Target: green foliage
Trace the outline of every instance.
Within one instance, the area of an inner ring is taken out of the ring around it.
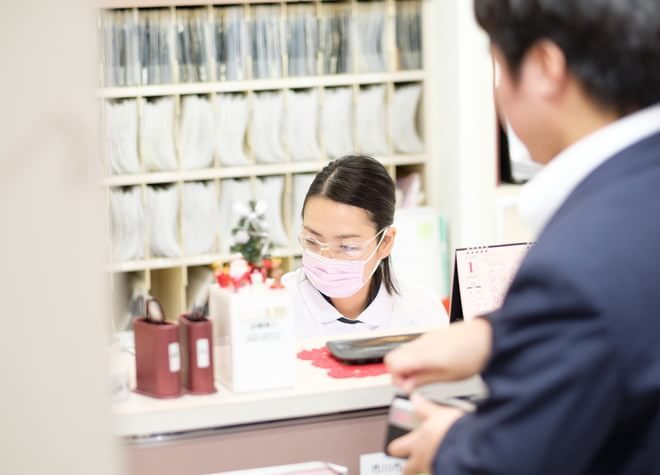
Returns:
[[[270,240],[268,226],[265,220],[265,203],[251,200],[248,208],[244,207],[240,207],[241,216],[236,227],[232,229],[232,235],[234,238],[234,244],[230,247],[231,252],[239,252],[247,262],[253,266],[261,268],[264,258],[268,257],[273,248],[273,244]]]

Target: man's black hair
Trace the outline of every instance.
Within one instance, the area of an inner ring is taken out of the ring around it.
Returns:
[[[597,103],[624,115],[660,102],[660,0],[475,0],[475,12],[477,20],[490,36],[491,40],[504,54],[511,72],[515,77],[527,52],[537,42],[546,39],[558,45],[565,55],[570,72],[582,85],[587,94]]]

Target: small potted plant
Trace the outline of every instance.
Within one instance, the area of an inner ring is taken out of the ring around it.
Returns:
[[[221,287],[232,287],[236,290],[253,283],[256,276],[263,284],[275,269],[279,270],[280,260],[273,260],[270,256],[273,246],[265,216],[266,202],[251,200],[247,206],[242,203],[236,203],[234,208],[240,216],[236,225],[232,230],[233,243],[229,250],[233,253],[240,254],[240,257],[233,259],[231,263],[216,269],[216,278]],[[282,272],[277,272],[277,277]]]

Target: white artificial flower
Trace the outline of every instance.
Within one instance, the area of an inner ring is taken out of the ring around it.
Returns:
[[[247,231],[243,230],[238,230],[234,235],[234,242],[238,244],[244,244],[248,242],[250,236],[249,235]]]
[[[258,215],[262,215],[266,212],[267,206],[267,202],[262,200],[256,203],[255,207],[255,211]]]
[[[249,215],[247,214],[251,212],[250,211],[249,207],[244,203],[239,201],[235,201],[233,205],[233,209],[238,215],[242,216]]]

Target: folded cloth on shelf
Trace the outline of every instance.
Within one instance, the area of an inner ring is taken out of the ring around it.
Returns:
[[[177,257],[181,255],[181,251],[178,239],[177,214],[178,214],[178,199],[176,186],[162,187],[153,187],[147,187],[147,205],[149,224],[149,239],[151,252],[154,257]]]
[[[327,156],[332,159],[339,158],[355,151],[353,137],[353,109],[352,100],[353,96],[351,88],[345,87],[339,87],[337,88],[329,88],[324,91],[324,95],[323,106],[321,110],[321,121],[320,128],[324,146]]]
[[[212,106],[208,98],[191,95],[182,97],[182,107],[180,133],[180,155],[183,169],[200,169],[209,167],[213,165],[214,131],[214,122]]]
[[[409,154],[421,153],[424,149],[424,145],[418,134],[416,126],[417,110],[421,94],[421,84],[414,84],[396,88],[388,106],[388,112],[390,135],[394,146],[397,152]]]
[[[215,250],[218,227],[219,211],[218,197],[215,183],[187,183],[183,185],[181,218],[184,249],[187,255],[192,255],[208,253]]]
[[[144,258],[145,249],[145,216],[140,187],[132,187],[127,189],[113,189],[110,193],[110,202],[112,237],[112,252],[113,260],[118,262]]]
[[[174,122],[175,118],[174,107],[174,97],[165,97],[154,100],[143,100],[142,107],[142,116],[140,124],[140,151],[145,167],[149,171],[168,171],[177,169],[177,163],[174,136]]]
[[[297,161],[311,161],[319,159],[320,153],[317,137],[317,130],[319,111],[318,92],[315,88],[311,90],[297,91],[287,91],[286,133],[289,152],[292,160]]]
[[[106,155],[113,174],[134,174],[140,172],[140,164],[138,154],[138,113],[137,102],[134,98],[121,101],[104,101],[104,127]]]
[[[361,88],[358,94],[356,112],[356,130],[358,146],[359,150],[363,153],[371,155],[386,155],[389,150],[386,134],[385,119],[385,86],[383,85]]]
[[[277,163],[285,161],[285,154],[282,142],[284,106],[283,96],[283,92],[264,92],[255,94],[254,106],[252,120],[252,124],[250,130],[250,143],[256,159],[257,163]]]
[[[249,116],[247,96],[243,94],[217,94],[215,102],[215,153],[219,159],[221,164],[227,166],[242,166],[250,164],[245,151],[245,141],[248,123],[248,114]]]
[[[278,246],[286,246],[288,242],[287,234],[283,223],[282,200],[284,185],[284,176],[273,176],[257,179],[255,186],[255,200],[266,202],[265,218],[270,236],[271,241]]]

